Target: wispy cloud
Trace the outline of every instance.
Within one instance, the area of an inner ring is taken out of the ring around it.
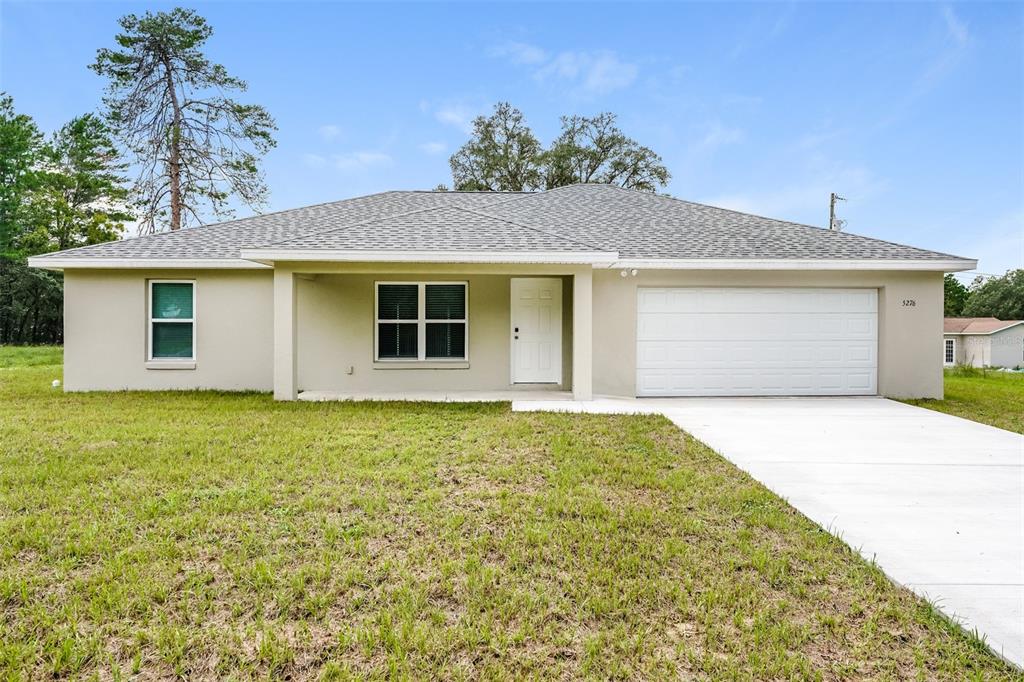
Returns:
[[[621,60],[616,53],[609,51],[593,52],[565,51],[560,53],[536,71],[535,76],[539,81],[552,80],[573,83],[580,93],[588,95],[601,95],[627,87],[636,80],[639,70],[636,64]]]
[[[708,152],[713,151],[723,146],[737,143],[743,140],[744,136],[743,130],[732,127],[728,127],[716,121],[710,125],[707,131],[695,146],[697,150]]]
[[[942,7],[941,16],[946,31],[938,50],[917,78],[909,84],[902,99],[892,103],[890,113],[879,121],[875,128],[883,129],[904,117],[918,101],[936,89],[961,62],[970,49],[972,40],[968,26],[956,14],[951,6],[947,5]]]
[[[534,78],[541,82],[557,82],[570,85],[578,94],[589,96],[601,95],[630,86],[637,78],[639,71],[637,64],[620,58],[618,54],[611,50],[589,51],[564,50],[553,54],[540,46],[521,42],[505,42],[488,49],[488,56],[504,59],[513,65],[531,67]]]
[[[436,109],[434,113],[435,118],[440,122],[457,128],[466,133],[472,132],[472,121],[478,111],[460,103],[454,104],[445,104]]]
[[[328,161],[326,158],[320,155],[311,153],[305,153],[302,158],[305,165],[312,168],[321,168],[327,165]]]
[[[942,10],[942,14],[945,21],[948,33],[957,45],[964,46],[970,41],[970,34],[967,24],[960,19],[950,5],[945,5]]]
[[[513,41],[509,41],[492,47],[488,50],[488,56],[506,59],[514,64],[531,65],[539,64],[545,62],[548,58],[548,54],[544,49],[534,45],[526,43]]]
[[[319,127],[317,131],[320,137],[327,141],[331,141],[336,139],[340,136],[342,131],[339,125],[332,124],[327,124]]]
[[[329,166],[344,171],[366,170],[372,168],[390,166],[393,162],[393,158],[385,152],[364,150],[338,154],[325,155],[313,153],[306,153],[302,155],[303,164],[310,168],[321,169]]]
[[[429,141],[419,145],[419,149],[423,152],[429,155],[435,155],[444,153],[447,149],[447,145],[443,142],[437,141]]]
[[[348,153],[332,155],[331,160],[335,168],[344,171],[349,171],[366,170],[371,168],[389,166],[393,163],[392,157],[386,153],[374,151],[356,151]]]

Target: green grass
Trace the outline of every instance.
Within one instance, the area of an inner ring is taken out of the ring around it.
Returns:
[[[0,346],[0,369],[8,369],[12,368],[61,365],[63,361],[63,348],[59,346]]]
[[[21,359],[0,381],[0,679],[157,677],[335,679],[619,678],[1020,680],[984,646],[726,461],[660,417],[512,414],[505,404],[467,405],[320,403],[276,403],[267,395],[206,392],[65,394],[49,387],[61,368]],[[0,362],[10,365],[9,349],[0,349]]]
[[[945,396],[943,400],[907,400],[908,403],[1024,434],[1024,373],[1013,373],[962,367],[945,371]]]

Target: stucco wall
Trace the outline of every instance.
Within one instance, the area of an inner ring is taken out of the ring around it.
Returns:
[[[272,390],[273,327],[273,272],[267,271],[68,271],[65,276],[65,387],[69,390],[203,388]],[[298,281],[298,366],[300,390],[370,391],[447,389],[456,390],[506,389],[510,387],[509,342],[510,275],[502,274],[459,275],[421,270],[416,274],[322,274]],[[870,287],[879,289],[879,392],[892,397],[941,397],[942,276],[938,273],[834,272],[642,271],[635,277],[621,278],[617,269],[593,271],[593,364],[595,394],[635,395],[636,287],[641,286],[765,286]],[[470,368],[457,370],[373,369],[373,281],[381,280],[462,279],[470,282]],[[188,278],[197,280],[197,361],[195,370],[154,370],[146,368],[146,281],[151,278]],[[572,347],[572,277],[563,277],[563,388],[571,387]],[[902,300],[915,300],[915,306],[903,306]]]
[[[272,386],[272,271],[138,271],[81,270],[65,272],[65,390],[176,389],[202,388],[271,390]],[[148,279],[190,279],[196,281],[196,367],[190,370],[147,369],[147,283]]]
[[[1019,366],[1024,366],[1024,324],[1016,326],[990,335],[990,366],[1013,368]]]
[[[457,390],[504,390],[516,388],[538,388],[534,385],[512,385],[510,370],[510,275],[493,275],[421,274],[323,274],[298,279],[297,334],[298,390],[371,391]],[[421,369],[389,363],[374,363],[374,282],[389,281],[467,281],[469,285],[469,367]],[[563,278],[562,359],[563,382],[550,388],[567,388],[571,386],[572,314],[572,294],[571,277]]]
[[[596,394],[635,395],[636,319],[637,287],[706,286],[772,287],[856,287],[877,288],[879,292],[879,394],[892,397],[943,397],[942,359],[939,340],[942,336],[943,308],[942,274],[936,273],[852,271],[848,272],[793,272],[641,270],[637,276],[622,278],[618,270],[597,270],[594,274],[594,390]],[[906,301],[915,301],[913,306],[902,304]]]
[[[962,347],[962,351],[958,351],[962,358],[961,363],[971,366],[978,367],[990,366],[991,362],[990,343],[990,337],[987,335],[967,335],[959,337],[959,342]]]

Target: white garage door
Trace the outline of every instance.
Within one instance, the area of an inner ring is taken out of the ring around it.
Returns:
[[[637,350],[637,393],[641,396],[840,395],[875,394],[877,390],[877,290],[871,289],[743,288],[639,288],[638,293]]]

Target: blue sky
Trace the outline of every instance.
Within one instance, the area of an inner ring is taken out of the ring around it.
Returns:
[[[993,274],[1024,265],[1024,4],[578,4],[436,4],[249,3],[192,3],[216,28],[207,53],[251,85],[245,99],[266,105],[279,124],[278,146],[265,161],[272,211],[390,189],[428,188],[450,180],[447,158],[465,139],[471,118],[505,99],[523,110],[531,127],[545,143],[557,134],[559,115],[614,111],[626,133],[660,153],[674,176],[667,190],[678,197],[816,225],[827,223],[828,193],[835,190],[849,199],[840,209],[849,231],[978,258],[980,271]],[[121,14],[171,8],[173,4],[11,2],[0,3],[0,87],[13,95],[17,107],[51,131],[71,117],[99,107],[103,81],[85,68],[99,47],[111,45]]]

